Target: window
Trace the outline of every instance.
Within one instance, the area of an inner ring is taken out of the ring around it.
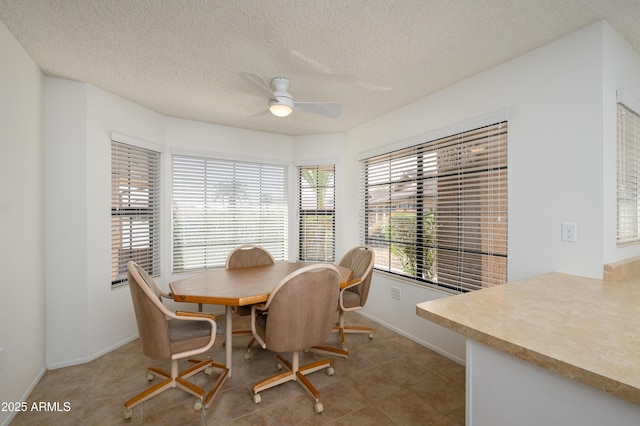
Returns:
[[[622,103],[618,103],[617,156],[617,244],[622,245],[640,241],[640,120],[639,115],[631,109]]]
[[[111,152],[112,185],[111,196],[111,230],[112,286],[127,281],[127,263],[134,260],[151,275],[157,277],[160,273],[160,153],[119,142],[111,141]]]
[[[173,240],[172,267],[174,272],[187,271],[224,266],[228,253],[238,245],[248,243],[260,245],[269,250],[276,260],[286,260],[288,239],[287,232],[288,209],[287,200],[287,166],[264,164],[219,159],[174,155],[172,159],[173,168],[172,229]]]
[[[335,165],[318,165],[316,166],[306,166],[298,167],[299,200],[298,204],[299,224],[299,261],[310,261],[334,262],[335,258]]]
[[[376,254],[376,269],[457,291],[467,291],[504,283],[507,276],[507,122],[502,122],[489,126],[480,128],[367,159],[362,162],[364,190],[363,209],[364,241],[374,247]]]

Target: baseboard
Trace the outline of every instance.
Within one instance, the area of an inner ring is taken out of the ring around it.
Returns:
[[[463,366],[466,366],[466,360],[445,351],[424,340],[410,334],[394,326],[379,320],[379,319],[372,316],[363,312],[357,311],[354,312],[381,325],[421,345],[426,347],[451,360]]]
[[[135,340],[139,338],[138,334],[130,337],[122,340],[114,344],[103,349],[98,352],[87,357],[79,358],[71,360],[56,363],[48,364],[46,368],[50,370],[84,364],[92,361],[110,352]]]

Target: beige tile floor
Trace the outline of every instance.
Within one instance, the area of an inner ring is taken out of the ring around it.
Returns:
[[[335,374],[328,377],[323,370],[307,376],[319,390],[325,410],[319,414],[314,413],[312,399],[297,383],[291,382],[263,392],[261,404],[252,404],[251,385],[277,372],[274,354],[256,347],[251,361],[243,358],[249,336],[234,336],[233,376],[227,380],[207,411],[193,411],[194,398],[181,390],[171,389],[134,408],[132,419],[124,422],[121,417],[124,402],[147,386],[145,367],[158,364],[142,355],[138,339],[87,364],[47,371],[28,399],[28,407],[34,402],[69,402],[70,411],[48,412],[27,411],[17,415],[10,425],[108,425],[124,423],[131,425],[386,425],[421,425],[448,426],[465,425],[465,371],[464,367],[390,330],[352,312],[347,318],[347,323],[368,325],[374,328],[374,339],[369,340],[365,334],[347,335],[348,359],[333,359]],[[215,380],[200,373],[192,379],[205,388]],[[223,362],[224,349],[218,346],[209,355],[216,361]],[[327,343],[338,345],[338,334],[333,334]],[[321,356],[307,352],[302,361]]]

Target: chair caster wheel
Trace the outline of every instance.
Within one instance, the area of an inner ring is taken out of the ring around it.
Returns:
[[[322,412],[323,410],[323,404],[319,401],[314,404],[314,411],[318,414]]]
[[[333,368],[334,367],[328,367],[326,371],[326,374],[329,376],[333,376],[335,372]]]
[[[132,409],[130,408],[125,408],[122,413],[122,416],[123,420],[127,420],[132,418]]]
[[[369,333],[368,337],[369,339],[373,339],[373,333]]]
[[[279,361],[276,365],[276,369],[278,370],[282,370],[283,368],[283,366]]]
[[[148,381],[153,381],[155,377],[155,375],[153,373],[149,372],[148,374],[147,372],[147,377],[146,377]]]
[[[261,402],[261,398],[260,394],[254,394],[252,398],[254,404],[259,404]]]
[[[247,360],[251,359],[251,354],[250,352],[246,352],[244,355],[244,359]]]
[[[204,372],[206,375],[210,375],[213,374],[214,370],[215,369],[211,366],[207,366],[209,367],[205,368]]]
[[[201,400],[198,400],[194,403],[193,407],[195,411],[200,411],[202,409],[203,405]]]

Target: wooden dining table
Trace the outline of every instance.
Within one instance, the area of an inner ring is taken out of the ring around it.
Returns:
[[[305,262],[279,262],[270,265],[228,269],[221,268],[202,271],[190,277],[175,281],[169,284],[174,301],[207,304],[225,305],[225,362],[231,376],[232,372],[232,317],[233,307],[243,306],[266,302],[272,290],[289,274],[303,267],[317,263]],[[353,271],[348,268],[337,266],[340,273],[340,284],[341,288],[353,283],[351,279]]]

